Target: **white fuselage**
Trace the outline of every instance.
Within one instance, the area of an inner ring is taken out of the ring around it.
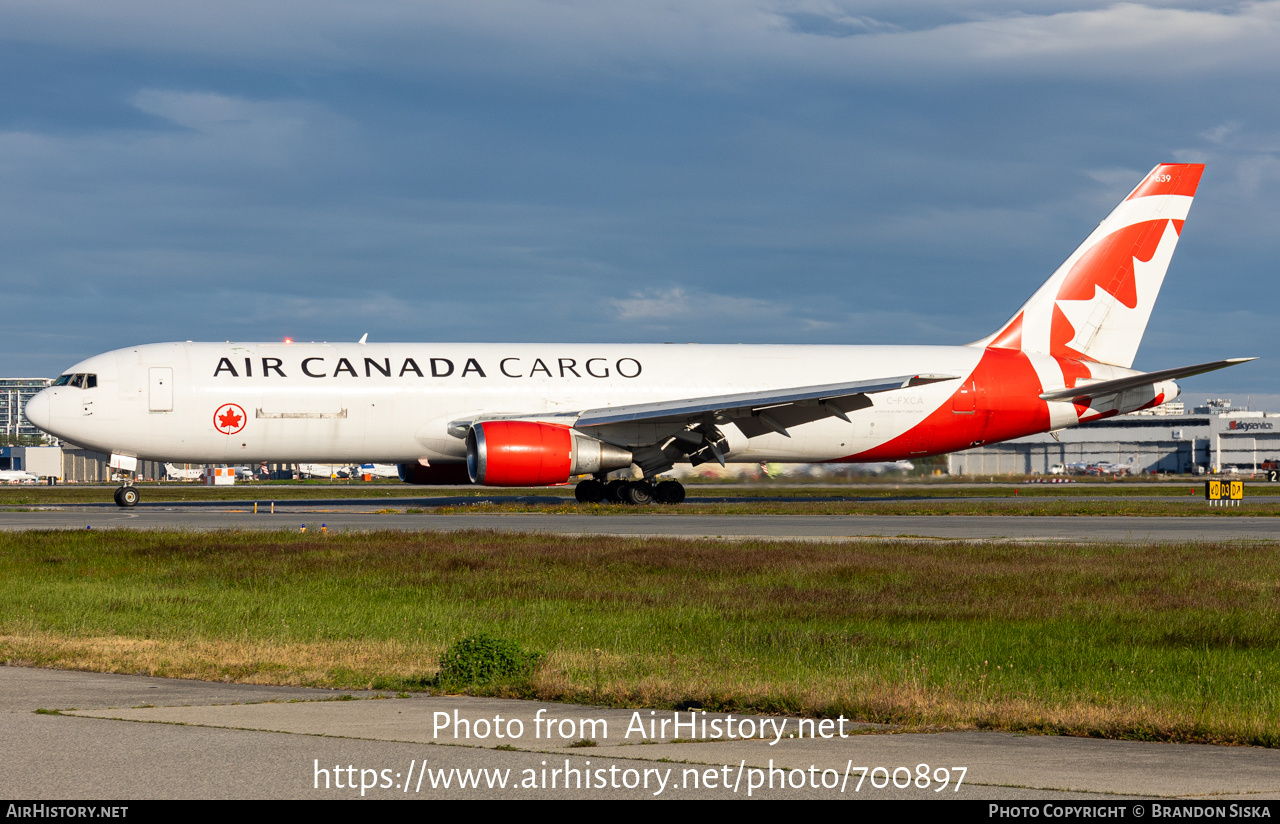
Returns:
[[[66,385],[45,389],[29,407],[29,417],[43,429],[85,447],[148,459],[198,463],[292,462],[297,463],[456,461],[466,457],[462,436],[449,433],[449,423],[484,415],[553,416],[587,409],[926,372],[969,376],[984,353],[975,347],[885,346],[470,344],[165,343],[126,348],[89,358],[67,372],[97,376],[92,389]],[[772,433],[746,440],[727,427],[733,461],[826,461],[853,456],[902,434],[950,399],[960,382],[948,382],[882,393],[848,422],[832,417],[798,426],[786,436]],[[623,445],[651,443],[663,434],[654,424],[618,424],[600,430],[605,439]]]
[[[877,391],[845,417],[834,413],[786,427],[786,432],[765,431],[739,417],[768,412],[768,405],[715,416],[726,460],[744,462],[896,461],[1062,428],[1172,399],[1179,390],[1171,380],[1083,404],[1039,399],[1042,389],[1059,386],[1074,368],[1095,381],[1136,374],[1132,370],[1095,363],[1068,362],[1043,354],[980,346],[462,344],[184,343],[144,345],[108,352],[77,364],[27,405],[27,417],[40,428],[81,446],[124,456],[181,463],[449,464],[467,460],[467,429],[476,421],[510,418],[574,427],[580,412],[619,407],[881,379],[889,375],[947,376],[932,383]],[[591,437],[629,450],[665,442],[694,421],[661,419],[587,426]]]

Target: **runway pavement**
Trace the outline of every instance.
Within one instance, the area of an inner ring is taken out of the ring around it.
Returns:
[[[273,515],[264,501],[255,515],[252,502],[212,502],[196,504],[143,504],[128,510],[109,504],[76,504],[29,511],[0,511],[0,530],[85,529],[300,530],[305,523],[308,529],[352,530],[458,531],[467,529],[582,535],[663,536],[693,538],[758,538],[824,540],[878,537],[921,537],[947,539],[1125,541],[1280,540],[1280,519],[1248,516],[1212,517],[908,515],[718,515],[649,513],[643,514],[440,514],[427,507],[420,512],[407,512],[408,504],[348,499],[276,503]]]
[[[0,772],[0,796],[43,800],[185,798],[712,798],[933,798],[1112,802],[1156,798],[1189,798],[1250,805],[1280,798],[1280,751],[973,732],[907,733],[855,724],[802,727],[799,719],[738,716],[685,711],[675,721],[721,721],[719,741],[704,729],[636,727],[673,718],[672,710],[630,710],[470,697],[357,693],[184,681],[0,666],[0,740],[5,741],[6,769]],[[743,721],[764,738],[727,740],[725,730],[743,731]],[[595,747],[565,746],[589,736]]]

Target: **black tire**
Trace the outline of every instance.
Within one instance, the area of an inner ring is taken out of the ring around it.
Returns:
[[[649,483],[642,481],[635,481],[627,484],[622,490],[622,498],[624,502],[633,505],[641,506],[653,503],[654,497],[654,492],[653,488]]]
[[[129,486],[119,488],[116,493],[116,504],[122,507],[131,507],[136,506],[140,498],[138,491],[135,487]]]
[[[125,506],[121,500],[121,492],[124,488],[122,487],[115,489],[113,493],[113,499],[117,506]]]
[[[603,500],[612,503],[620,503],[624,502],[622,495],[623,488],[630,482],[619,480],[614,480],[605,484],[605,492]]]
[[[685,500],[686,494],[683,485],[676,481],[663,481],[657,485],[654,491],[654,498],[658,503],[665,504],[680,504]]]
[[[606,492],[604,484],[594,479],[588,479],[578,483],[575,488],[575,498],[580,503],[598,503],[604,500]]]

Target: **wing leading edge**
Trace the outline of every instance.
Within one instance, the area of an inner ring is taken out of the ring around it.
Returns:
[[[801,404],[817,411],[810,419],[833,415],[848,420],[846,412],[869,405],[861,396],[954,379],[958,376],[930,374],[916,374],[878,379],[697,398],[590,409],[579,414],[574,425],[578,429],[622,423],[682,423],[703,415],[734,418],[754,416],[763,420],[767,428],[787,434],[781,425],[771,426],[781,418],[790,418],[786,411]]]

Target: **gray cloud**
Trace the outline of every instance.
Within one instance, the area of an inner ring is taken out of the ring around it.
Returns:
[[[372,67],[382,71],[415,70],[442,64],[472,72],[558,73],[589,68],[649,79],[665,75],[683,84],[694,67],[748,68],[751,74],[789,69],[839,75],[859,69],[919,77],[922,71],[977,72],[1037,69],[1060,76],[1096,76],[1120,71],[1156,79],[1276,63],[1273,40],[1280,26],[1280,5],[1275,2],[1197,3],[1039,3],[1031,13],[1022,5],[998,0],[949,4],[862,2],[712,2],[676,4],[655,1],[620,4],[542,0],[474,0],[464,3],[282,1],[268,4],[231,0],[220,4],[142,1],[112,3],[27,1],[6,3],[4,39],[96,52],[127,51],[245,61],[259,65],[300,62],[333,70]]]
[[[158,339],[295,338],[613,340],[958,343],[984,336],[1011,313],[1153,164],[1170,159],[1209,164],[1139,363],[1151,367],[1237,354],[1276,355],[1266,336],[1280,216],[1280,116],[1272,108],[1280,3],[1041,3],[1030,14],[1012,2],[742,2],[601,4],[581,2],[321,3],[8,2],[0,12],[0,238],[0,281],[14,318],[0,332],[0,351],[13,372],[53,374],[80,357],[118,345]],[[1220,386],[1280,378],[1264,361]]]

